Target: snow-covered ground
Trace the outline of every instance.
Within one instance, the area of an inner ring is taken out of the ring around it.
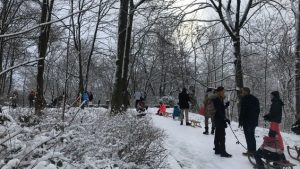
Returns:
[[[106,168],[122,169],[125,168],[138,168],[145,169],[144,165],[137,165],[131,162],[133,158],[141,155],[135,154],[140,150],[144,151],[156,149],[160,151],[159,147],[167,149],[167,167],[160,168],[181,169],[251,169],[252,167],[247,157],[243,156],[244,149],[237,141],[229,127],[226,130],[226,148],[228,152],[234,156],[231,158],[222,158],[214,154],[213,147],[213,143],[214,135],[203,135],[204,128],[203,117],[197,114],[190,113],[190,119],[201,121],[202,128],[195,128],[183,125],[182,127],[179,121],[169,118],[155,115],[157,108],[149,108],[147,112],[147,116],[143,118],[136,118],[135,110],[131,110],[126,114],[115,117],[107,116],[108,110],[101,108],[89,108],[85,109],[71,108],[65,116],[66,123],[65,132],[60,134],[59,129],[61,113],[61,109],[45,109],[46,115],[40,124],[31,126],[22,126],[17,117],[23,114],[33,113],[33,110],[26,108],[9,109],[5,106],[4,112],[11,121],[0,126],[0,168],[12,169],[17,166],[22,162],[23,168],[45,169],[52,168],[62,169],[85,168],[91,169]],[[286,145],[300,145],[300,136],[292,134],[282,133]],[[257,148],[261,145],[263,136],[268,133],[268,129],[257,128],[256,132]],[[237,127],[237,123],[232,122],[232,127],[241,143],[245,145],[245,138],[242,130]],[[159,156],[151,154],[152,150],[144,157],[151,158],[153,164],[166,156],[164,153]],[[125,147],[130,147],[129,152],[133,152],[133,154],[124,155],[121,159],[116,153]],[[290,158],[286,151],[286,158],[296,165],[295,169],[300,169],[300,163]],[[160,131],[152,127],[153,125],[163,130],[166,137],[164,141],[160,139]],[[143,133],[152,133],[151,139],[146,137]],[[145,147],[145,142],[149,142],[150,147]],[[172,112],[172,109],[167,109],[168,112]],[[156,140],[152,136],[157,136]]]
[[[223,158],[218,155],[214,155],[213,146],[214,135],[203,135],[204,127],[204,118],[197,114],[190,113],[190,119],[194,119],[201,122],[202,128],[195,128],[183,125],[182,127],[179,121],[173,120],[174,119],[154,115],[157,109],[151,108],[147,110],[152,116],[154,125],[164,130],[167,136],[165,143],[165,147],[168,151],[168,162],[171,169],[249,169],[253,168],[247,158],[241,154],[246,151],[237,141],[229,127],[226,130],[226,151],[234,156],[231,158]],[[300,136],[292,134],[282,133],[286,145],[300,145]],[[238,123],[232,122],[231,126],[241,143],[246,146],[245,138],[242,130],[238,128]],[[261,144],[264,135],[267,135],[269,129],[257,128],[256,133],[257,149]],[[295,169],[300,169],[300,163],[290,158],[286,150],[285,151],[286,158],[296,165]],[[172,109],[168,109],[167,112],[172,112]]]

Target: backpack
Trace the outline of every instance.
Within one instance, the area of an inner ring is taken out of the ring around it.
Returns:
[[[210,99],[208,99],[206,107],[206,111],[205,116],[211,117],[214,116],[216,111],[214,105],[213,101]]]

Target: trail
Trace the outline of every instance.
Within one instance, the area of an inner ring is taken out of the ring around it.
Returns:
[[[244,148],[240,145],[236,143],[237,141],[235,137],[229,127],[226,130],[226,146],[227,152],[234,156],[231,158],[223,158],[218,155],[215,155],[213,150],[214,144],[213,146],[214,135],[203,135],[204,127],[204,118],[199,115],[190,113],[190,119],[193,119],[201,121],[202,128],[194,128],[189,126],[185,126],[185,124],[181,126],[179,121],[169,118],[155,115],[156,110],[158,109],[152,108],[147,111],[151,114],[153,121],[154,125],[164,130],[167,137],[165,143],[165,147],[168,151],[168,162],[171,169],[251,169],[253,168],[248,159],[248,158],[242,155],[242,152],[245,152]],[[267,129],[257,128],[256,133],[257,148],[261,145],[263,136],[267,134]],[[242,144],[246,145],[244,135],[242,130],[237,128],[237,124],[233,122],[232,127],[238,138]],[[290,135],[286,137],[290,140],[295,140],[296,135]],[[289,158],[287,159],[298,165],[299,163]],[[296,165],[295,169],[300,169],[300,167]],[[172,109],[169,109],[168,112],[172,112]],[[286,151],[285,153],[288,158],[288,155]]]

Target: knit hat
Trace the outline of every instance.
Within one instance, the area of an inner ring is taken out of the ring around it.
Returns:
[[[279,92],[278,91],[274,91],[270,93],[272,94],[271,95],[275,96],[274,97],[279,99],[280,97]]]

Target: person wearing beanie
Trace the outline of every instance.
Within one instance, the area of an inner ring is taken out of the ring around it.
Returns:
[[[216,110],[214,120],[215,118],[215,126],[216,126],[214,142],[215,148],[214,147],[215,153],[217,156],[218,154],[222,157],[226,157],[228,158],[232,157],[232,155],[226,152],[225,143],[225,134],[226,136],[225,128],[227,128],[227,122],[230,126],[230,122],[227,118],[225,114],[225,109],[229,106],[229,102],[228,102],[224,105],[225,92],[224,87],[220,86],[215,91],[218,96],[217,98],[213,99],[213,102],[215,110]]]

